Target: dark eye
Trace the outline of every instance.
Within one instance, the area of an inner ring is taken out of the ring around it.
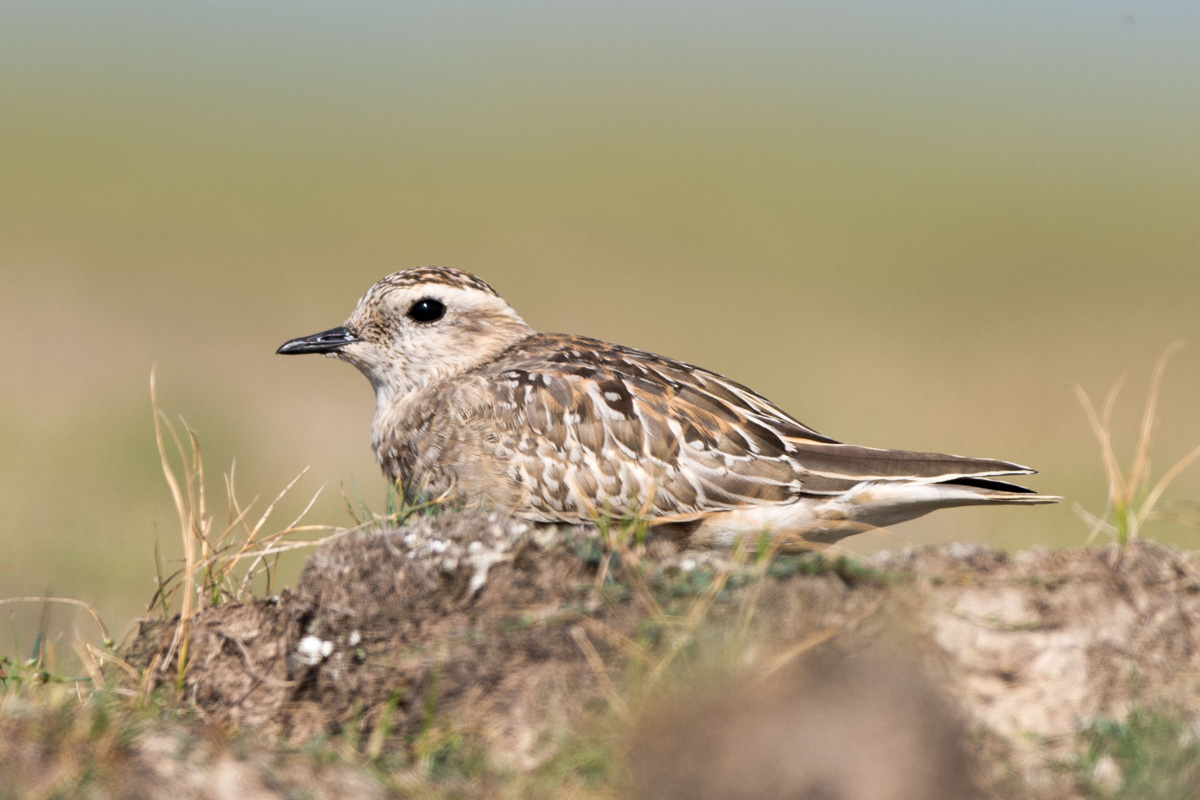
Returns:
[[[420,323],[428,323],[436,321],[443,317],[446,309],[444,304],[440,301],[436,299],[427,297],[417,301],[408,309],[407,316],[411,319]]]

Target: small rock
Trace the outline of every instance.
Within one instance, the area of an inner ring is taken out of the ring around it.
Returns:
[[[333,652],[333,642],[325,641],[314,635],[308,635],[301,639],[296,648],[295,657],[297,662],[305,666],[314,666],[320,663]]]

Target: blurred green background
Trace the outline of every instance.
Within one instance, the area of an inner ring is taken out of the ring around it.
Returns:
[[[367,502],[381,507],[385,491],[367,442],[373,399],[366,382],[346,364],[274,356],[280,342],[339,324],[372,281],[396,269],[438,263],[480,273],[536,328],[589,334],[699,363],[752,386],[822,432],[856,443],[1009,458],[1042,470],[1029,484],[1101,512],[1106,494],[1098,451],[1069,382],[1100,396],[1125,371],[1131,380],[1117,409],[1121,447],[1129,448],[1152,362],[1171,340],[1196,336],[1200,306],[1200,6],[1187,2],[885,2],[701,4],[572,3],[7,2],[0,6],[0,571],[0,596],[53,593],[92,601],[119,633],[152,595],[154,526],[169,558],[180,553],[175,517],[154,444],[147,376],[157,362],[161,405],[200,431],[213,506],[225,507],[220,477],[236,456],[239,495],[271,497],[307,464],[313,468],[275,518],[283,526],[320,484],[329,484],[308,521],[347,525],[337,486],[354,482]],[[1088,532],[1067,503],[1057,507],[949,511],[849,543],[859,549],[961,539],[1011,547],[1082,544]],[[1199,441],[1200,340],[1174,358],[1164,386],[1155,465],[1159,473]],[[41,608],[4,606],[26,651]],[[1196,530],[1163,521],[1147,534],[1194,548]],[[1200,497],[1200,469],[1189,471],[1167,495],[1182,502]],[[57,607],[49,625],[66,639],[89,626]]]

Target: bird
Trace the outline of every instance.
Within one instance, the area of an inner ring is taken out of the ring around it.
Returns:
[[[385,477],[399,487],[408,503],[437,502],[455,507],[503,510],[532,523],[587,525],[603,520],[644,522],[649,532],[695,547],[728,548],[752,535],[822,547],[854,534],[907,521],[938,509],[956,506],[1051,503],[1060,499],[996,477],[1033,474],[1035,470],[1008,461],[862,446],[840,442],[805,425],[753,390],[710,370],[644,351],[577,335],[536,332],[487,282],[469,272],[445,267],[419,267],[389,274],[368,289],[344,325],[284,342],[277,354],[321,354],[351,363],[368,379],[376,394],[370,441]]]

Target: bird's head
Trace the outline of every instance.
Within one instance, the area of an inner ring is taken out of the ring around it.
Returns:
[[[534,332],[488,283],[465,271],[436,267],[424,267],[394,273],[380,280],[367,291],[344,326],[288,341],[276,351],[281,354],[319,353],[351,362],[370,380],[380,404],[466,371],[485,362]]]

